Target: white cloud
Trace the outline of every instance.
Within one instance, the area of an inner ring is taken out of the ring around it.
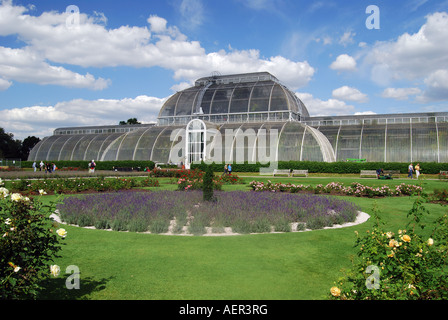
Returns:
[[[340,54],[336,59],[330,66],[331,69],[339,71],[352,71],[356,70],[356,64],[357,66],[356,60],[352,57],[346,54]]]
[[[0,6],[0,35],[17,35],[27,46],[20,49],[12,49],[23,55],[27,54],[35,59],[30,59],[27,66],[12,66],[17,72],[15,80],[28,82],[69,85],[81,87],[85,85],[100,89],[109,85],[106,79],[95,79],[92,74],[81,75],[63,68],[56,67],[51,64],[59,64],[98,68],[119,66],[138,67],[149,67],[157,66],[175,71],[175,79],[189,81],[210,74],[211,70],[219,70],[222,74],[259,71],[269,71],[294,89],[306,85],[311,79],[315,71],[307,62],[296,62],[279,56],[267,58],[261,58],[258,50],[232,50],[207,53],[198,41],[190,41],[175,27],[168,26],[165,19],[153,15],[148,18],[149,27],[139,27],[123,26],[113,29],[108,29],[102,24],[97,24],[98,18],[81,13],[79,26],[70,28],[66,26],[67,13],[46,12],[39,16],[27,15],[27,8],[20,6],[14,6],[9,2],[3,2]],[[7,76],[7,70],[11,65],[5,64],[0,76],[6,79],[13,79]],[[106,21],[106,17],[101,15],[101,22]],[[23,76],[26,72],[31,76]],[[32,76],[28,71],[33,70]]]
[[[368,101],[368,99],[367,95],[359,91],[358,89],[346,86],[343,86],[332,91],[332,96],[337,99],[347,101],[353,101],[362,103]]]
[[[381,81],[385,83],[398,79],[412,80],[424,78],[436,71],[442,66],[448,66],[448,32],[448,14],[445,12],[437,12],[427,16],[425,24],[414,34],[405,33],[397,38],[397,40],[376,43],[367,54],[364,61],[368,64],[372,66],[373,73],[379,69],[388,71],[386,73],[382,72],[382,76],[388,78]]]
[[[355,112],[354,115],[371,115],[378,114],[372,111],[364,111],[362,112]]]
[[[339,44],[343,45],[344,47],[354,42],[354,39],[353,39],[356,34],[356,33],[350,31],[346,31],[341,37],[339,41]]]
[[[0,91],[3,91],[8,89],[12,84],[12,82],[10,81],[8,81],[4,79],[0,78]]]
[[[109,81],[101,78],[95,79],[95,77],[88,73],[84,75],[70,71],[62,67],[53,66],[45,62],[43,58],[33,51],[28,48],[22,49],[15,49],[0,47],[0,76],[6,79],[22,82],[37,83],[45,85],[50,84],[62,85],[62,86],[100,90],[105,88],[109,85]]]
[[[118,100],[112,99],[105,99],[91,100],[77,99],[58,103],[53,106],[33,106],[29,107],[0,110],[0,126],[9,132],[14,131],[14,136],[18,139],[23,139],[31,134],[42,138],[53,134],[53,130],[60,127],[118,124],[119,121],[135,117],[141,122],[146,123],[156,121],[159,112],[166,98],[161,99],[142,95],[132,98],[126,98]]]
[[[426,78],[425,78],[424,82],[427,86],[427,88],[422,95],[417,97],[417,101],[424,102],[439,101],[448,99],[448,69],[441,69],[432,73]]]
[[[203,24],[204,16],[204,10],[203,5],[201,0],[182,0],[179,6],[177,7],[182,17],[182,27],[189,28],[194,28],[198,27]]]
[[[419,94],[422,91],[418,88],[387,88],[382,92],[381,96],[385,98],[391,98],[397,100],[407,100],[410,96]]]
[[[348,105],[343,101],[336,99],[329,99],[325,101],[317,98],[313,97],[313,95],[308,93],[295,93],[299,98],[305,105],[311,116],[344,115],[351,114],[354,110],[354,106]]]

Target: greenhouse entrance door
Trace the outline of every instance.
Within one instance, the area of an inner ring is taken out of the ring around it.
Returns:
[[[198,162],[205,161],[206,149],[206,125],[202,120],[198,119],[194,119],[187,124],[186,133],[186,158],[185,165],[186,169],[190,169],[190,165],[194,162]]]

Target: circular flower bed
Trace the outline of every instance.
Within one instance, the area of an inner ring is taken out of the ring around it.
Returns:
[[[202,202],[202,192],[198,191],[183,192],[171,191],[147,192],[123,192],[95,194],[68,197],[58,207],[61,220],[69,224],[75,224],[81,226],[91,226],[101,229],[124,230],[142,232],[183,234],[203,234],[207,232],[207,228],[212,228],[215,233],[223,232],[227,228],[231,228],[233,232],[239,233],[284,232],[308,229],[318,229],[355,221],[359,210],[355,204],[331,197],[308,194],[292,194],[288,193],[276,194],[267,192],[261,193],[240,191],[226,192],[215,192],[216,202]]]

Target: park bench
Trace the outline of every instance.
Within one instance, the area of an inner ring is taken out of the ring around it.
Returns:
[[[290,176],[290,169],[274,169],[273,174],[273,176],[280,175],[286,175]]]
[[[308,170],[292,170],[292,171],[291,175],[294,176],[298,175],[299,176],[303,176],[308,177]]]
[[[377,173],[376,170],[361,170],[360,172],[360,176],[361,178],[364,177],[377,177]]]

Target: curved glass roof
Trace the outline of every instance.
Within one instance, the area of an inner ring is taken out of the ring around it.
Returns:
[[[282,112],[291,114],[291,118],[298,119],[309,116],[308,110],[297,96],[268,72],[210,77],[197,80],[195,86],[176,93],[166,101],[159,113],[159,124],[185,123],[195,117],[201,117],[213,115],[219,115],[223,117],[215,117],[208,119],[214,122],[245,122],[250,114],[260,114],[260,120],[274,120],[279,118],[278,113]],[[241,118],[229,116],[241,113]],[[185,117],[189,120],[181,120]],[[238,121],[234,119],[242,119]]]

